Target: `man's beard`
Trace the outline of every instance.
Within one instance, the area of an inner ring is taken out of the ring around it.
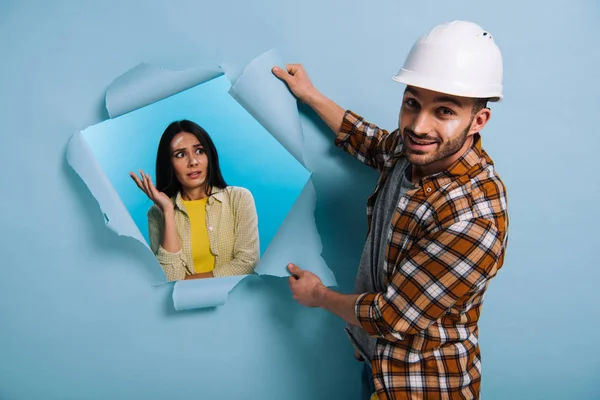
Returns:
[[[406,156],[411,164],[419,166],[425,166],[453,155],[459,151],[464,145],[468,138],[468,134],[471,124],[469,124],[466,129],[458,135],[453,137],[444,143],[439,144],[436,150],[432,153],[426,153],[416,152],[405,145]],[[412,130],[405,128],[404,133],[406,141],[406,136],[410,136],[419,138]]]

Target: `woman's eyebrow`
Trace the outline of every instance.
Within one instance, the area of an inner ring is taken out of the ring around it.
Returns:
[[[174,153],[187,150],[185,149],[187,148],[176,148],[178,149],[173,149],[172,152]],[[202,144],[196,144],[191,147],[195,148],[203,148]]]

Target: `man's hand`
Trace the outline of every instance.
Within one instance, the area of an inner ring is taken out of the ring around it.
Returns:
[[[325,298],[327,288],[323,284],[318,276],[311,272],[303,270],[293,264],[288,264],[288,269],[292,275],[289,279],[289,283],[293,298],[306,307],[318,307],[322,306]]]
[[[322,94],[314,87],[305,70],[301,64],[287,64],[285,70],[277,66],[272,68],[273,74],[286,83],[293,94],[301,101],[305,103],[312,108],[334,133],[339,133],[345,113],[344,109]]]
[[[346,295],[338,293],[324,286],[320,278],[311,272],[303,270],[293,264],[288,264],[288,269],[292,275],[289,279],[289,284],[292,292],[293,298],[303,305],[309,307],[321,307],[335,314],[352,325],[361,326],[355,313],[355,304],[359,296],[358,294]]]
[[[288,86],[294,95],[300,100],[310,105],[311,101],[315,99],[320,94],[313,85],[308,76],[304,68],[301,64],[287,64],[285,70],[277,66],[273,67],[272,72],[280,79],[287,83]]]

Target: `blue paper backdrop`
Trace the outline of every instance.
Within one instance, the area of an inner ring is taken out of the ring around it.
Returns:
[[[303,309],[290,300],[285,279],[249,277],[233,292],[226,305],[218,309],[178,313],[172,310],[169,286],[151,287],[160,277],[151,255],[133,240],[119,238],[107,229],[93,197],[64,161],[64,148],[72,133],[107,118],[102,99],[111,80],[144,60],[176,68],[203,64],[216,65],[224,59],[241,66],[274,44],[290,62],[303,62],[318,87],[343,105],[388,128],[395,127],[403,87],[391,81],[414,39],[436,24],[457,18],[475,20],[493,33],[505,56],[506,101],[493,106],[493,119],[485,131],[483,142],[508,187],[511,225],[508,253],[504,267],[488,292],[480,329],[483,358],[483,394],[486,399],[598,399],[600,363],[594,343],[599,327],[597,201],[600,191],[596,167],[599,140],[597,122],[599,7],[596,1],[408,2],[395,0],[364,2],[306,0],[300,3],[277,1],[151,1],[54,2],[5,0],[0,3],[0,129],[2,259],[0,267],[0,399],[177,399],[217,397],[227,399],[359,399],[359,365],[354,361],[340,321],[321,310]],[[364,201],[377,177],[332,146],[330,133],[302,106],[307,149],[314,171],[318,199],[316,215],[324,246],[324,255],[343,289],[350,291],[365,234]]]
[[[83,134],[106,175],[119,195],[135,223],[149,245],[147,212],[153,203],[135,184],[128,175],[130,170],[139,176],[138,170],[142,169],[156,181],[155,167],[158,145],[164,129],[173,121],[187,119],[196,122],[207,131],[214,143],[219,155],[219,162],[223,176],[229,185],[245,187],[253,194],[258,216],[261,255],[262,255],[311,175],[293,156],[234,99],[227,93],[231,85],[225,76],[221,76],[145,107],[86,129]]]

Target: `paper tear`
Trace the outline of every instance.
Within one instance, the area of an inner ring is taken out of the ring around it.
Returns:
[[[271,67],[282,64],[276,52],[272,50],[254,59],[233,83],[229,93],[241,105],[297,160],[304,165],[304,138],[296,101],[285,84],[272,74]],[[280,227],[256,269],[258,275],[288,276],[286,263],[294,262],[317,274],[328,287],[336,285],[335,277],[321,256],[322,245],[315,221],[316,191],[310,179]],[[221,75],[216,69],[196,68],[183,71],[171,71],[143,63],[113,81],[106,94],[106,106],[111,119],[161,100]],[[67,160],[71,166],[84,181],[98,202],[108,227],[120,235],[131,236],[148,246],[141,233],[111,183],[107,178],[81,133],[77,132],[70,140],[67,149]],[[230,291],[248,275],[175,282],[173,293],[174,306],[176,310],[185,310],[193,308],[214,307],[225,303]],[[229,68],[225,62],[225,69]]]
[[[304,137],[296,100],[286,84],[272,74],[272,68],[276,65],[283,67],[285,65],[276,51],[273,49],[252,60],[241,74],[226,63],[221,64],[226,76],[230,80],[236,76],[229,93],[299,161],[306,167],[304,152]],[[321,256],[322,250],[322,242],[316,226],[314,211],[316,206],[316,192],[313,182],[309,181],[305,187],[284,221],[256,269],[256,273],[261,275],[288,276],[287,270],[282,270],[281,267],[292,261],[317,274],[326,286],[337,286],[335,276]]]
[[[322,244],[316,226],[314,213],[316,205],[316,193],[312,178],[306,185],[284,221],[256,269],[258,275],[289,276],[288,272],[282,273],[281,267],[293,262],[302,268],[318,275],[326,286],[337,286],[337,282],[333,272],[329,269],[321,256]]]
[[[81,178],[97,201],[100,207],[104,217],[106,226],[116,233],[122,236],[129,236],[147,245],[140,231],[137,227],[113,186],[96,159],[92,151],[81,132],[77,132],[72,137],[67,145],[66,154],[66,158],[69,164]]]
[[[201,308],[216,307],[225,304],[229,294],[239,283],[249,275],[221,277],[207,279],[199,279],[179,281],[175,283],[172,295],[175,310],[180,311]]]
[[[270,50],[251,61],[237,80],[233,81],[229,93],[262,125],[301,163],[306,167],[303,156],[304,150],[304,137],[296,100],[289,90],[284,82],[274,76],[271,70],[274,65],[282,65],[280,58],[274,50]],[[229,77],[227,66],[223,66],[225,73]]]
[[[106,107],[110,117],[114,118],[156,102],[224,74],[217,68],[212,69],[206,68],[194,68],[178,71],[164,69],[147,63],[141,63],[113,81],[106,92]]]

